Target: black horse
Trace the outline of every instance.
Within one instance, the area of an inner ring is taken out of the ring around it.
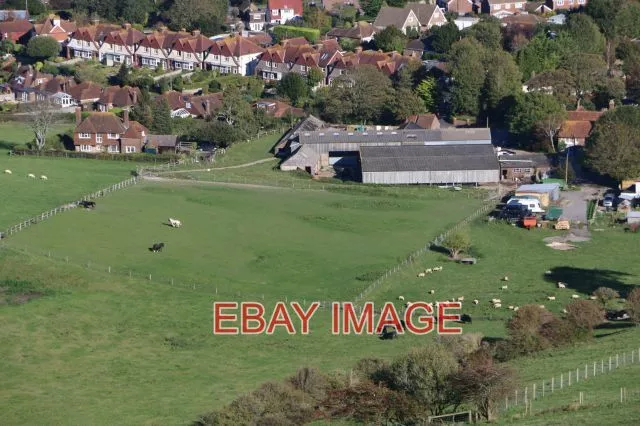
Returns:
[[[96,205],[97,204],[93,201],[82,201],[78,204],[81,206],[87,209],[94,209]]]
[[[394,326],[385,326],[382,332],[379,336],[380,339],[384,340],[388,340],[396,338],[398,336],[398,332]]]
[[[154,243],[150,250],[153,252],[161,252],[165,245],[163,242],[159,242],[161,243]]]
[[[468,323],[470,324],[472,323],[472,319],[470,315],[466,314],[462,314],[460,318],[460,322],[464,323]]]

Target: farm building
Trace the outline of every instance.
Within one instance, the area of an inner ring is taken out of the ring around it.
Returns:
[[[543,208],[549,206],[551,201],[557,201],[560,197],[560,184],[556,183],[548,183],[544,184],[534,184],[522,185],[517,188],[515,195],[518,196],[532,196],[540,200],[540,203]]]
[[[499,168],[496,156],[491,145],[413,145],[391,146],[362,146],[361,151],[362,183],[378,184],[425,184],[456,183],[491,183],[499,180]]]
[[[628,224],[640,224],[640,211],[629,211],[626,216],[626,220]]]
[[[552,159],[544,153],[517,153],[514,155],[504,155],[499,157],[501,179],[506,180],[529,180],[533,178],[540,180],[547,177],[552,168]]]

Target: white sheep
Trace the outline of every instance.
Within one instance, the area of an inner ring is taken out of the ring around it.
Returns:
[[[434,291],[433,289],[429,291],[429,294],[434,294],[435,293],[435,289]]]
[[[3,171],[5,172],[3,173],[8,174],[12,174],[12,171],[8,169],[7,169]]]
[[[411,306],[412,302],[407,301],[405,304],[406,309],[407,308]]]
[[[519,307],[517,306],[515,306],[513,310],[514,310],[514,312],[519,310]]]
[[[552,275],[552,271],[551,270],[547,270],[546,272],[545,270],[545,275]]]
[[[554,296],[547,296],[547,299],[550,301],[555,301],[556,299],[556,297]]]
[[[579,299],[580,297],[579,295],[575,294],[574,294],[570,297],[573,299]]]
[[[439,267],[433,267],[432,270],[435,271],[442,271],[443,267],[441,266],[437,266]]]
[[[590,296],[589,299],[592,300],[597,300],[597,297],[595,296]]]
[[[501,300],[499,299],[493,298],[495,299],[491,299],[491,303],[501,303]]]
[[[398,296],[398,300],[403,301],[405,300],[404,296]]]
[[[181,226],[181,221],[176,219],[170,218],[169,217],[169,222],[171,226],[177,228]]]
[[[474,305],[478,305],[479,304],[479,300],[475,299],[474,298],[473,303]]]
[[[504,281],[509,281],[509,277],[507,276],[505,276],[501,279]]]
[[[560,282],[558,282],[557,285],[558,288],[562,289],[566,288],[566,283]]]
[[[568,312],[566,309],[562,309],[562,313],[565,314],[569,313]]]
[[[513,305],[509,305],[508,308],[509,310],[513,310],[515,307]]]
[[[424,272],[421,272],[416,276],[420,277],[424,277],[426,276]]]
[[[492,306],[497,309],[497,308],[501,308],[503,306],[499,303],[497,303]]]
[[[31,178],[35,179],[36,177],[35,175],[30,173],[29,175],[28,173],[28,177]]]
[[[48,180],[47,176],[45,175],[41,175],[40,178],[42,180]]]
[[[461,301],[460,302],[464,301],[464,296],[461,296],[457,298],[457,301]]]
[[[539,305],[540,310],[541,309],[545,309],[545,305]]]
[[[503,290],[504,290],[508,289],[508,285],[504,285],[500,288]]]
[[[430,274],[434,271],[430,268],[428,269],[426,269],[425,272],[426,274]]]

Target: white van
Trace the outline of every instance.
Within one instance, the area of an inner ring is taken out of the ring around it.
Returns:
[[[531,212],[536,213],[545,213],[545,210],[541,208],[540,202],[537,198],[513,197],[507,201],[507,205],[514,204],[518,204],[525,205]]]

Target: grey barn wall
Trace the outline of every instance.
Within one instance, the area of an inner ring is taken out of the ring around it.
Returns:
[[[409,171],[387,172],[362,172],[362,182],[374,184],[440,184],[465,183],[494,183],[500,181],[500,174],[499,170],[472,170],[466,171],[462,170],[452,171]]]

